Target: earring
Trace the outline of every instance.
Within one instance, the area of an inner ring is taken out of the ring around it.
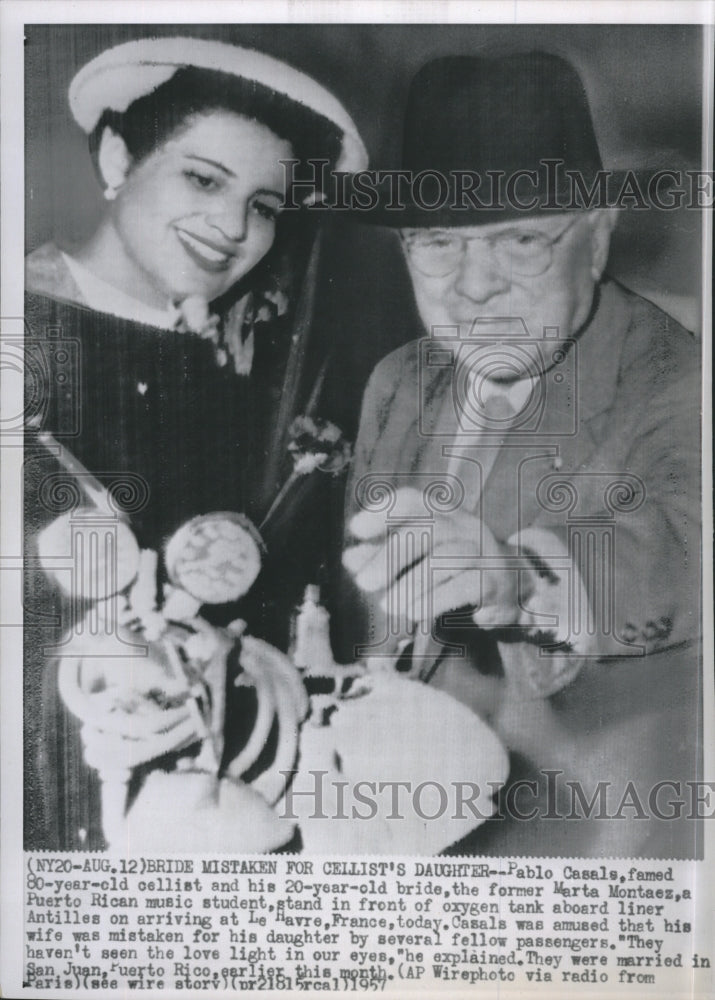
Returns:
[[[119,188],[112,185],[108,185],[105,189],[103,193],[104,198],[109,201],[116,200],[118,193]]]

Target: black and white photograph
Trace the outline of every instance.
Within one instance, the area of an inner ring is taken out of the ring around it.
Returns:
[[[167,19],[59,17],[48,6],[21,25],[22,175],[9,177],[4,110],[4,187],[17,191],[15,241],[2,240],[5,277],[24,261],[24,295],[3,296],[3,369],[16,401],[3,415],[3,505],[20,531],[4,531],[6,683],[3,706],[21,740],[3,743],[3,767],[17,777],[11,853],[23,873],[18,916],[22,995],[180,995],[177,991],[334,990],[546,991],[590,983],[593,996],[708,996],[713,987],[705,874],[713,806],[711,722],[709,387],[712,172],[712,29],[700,16],[673,23],[574,23],[497,19],[433,23],[332,14],[311,24],[237,19]]]

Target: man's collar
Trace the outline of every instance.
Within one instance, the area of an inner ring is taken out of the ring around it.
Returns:
[[[615,394],[624,336],[630,322],[630,309],[618,284],[606,278],[597,289],[593,307],[588,320],[574,338],[575,346],[576,384],[578,388],[577,402],[579,418],[589,420],[610,408]],[[423,404],[433,398],[438,386],[445,380],[453,380],[454,370],[447,366],[427,366],[425,370],[421,363],[421,349],[418,349],[414,360],[420,371],[420,382],[424,399],[420,396]],[[430,414],[422,413],[422,424],[430,424]],[[501,391],[507,387],[495,382]],[[432,413],[432,419],[436,419],[436,413]]]

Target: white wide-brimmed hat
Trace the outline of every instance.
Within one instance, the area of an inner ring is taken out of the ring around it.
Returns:
[[[331,121],[344,134],[336,170],[350,173],[365,169],[368,162],[368,155],[355,124],[341,103],[326,89],[309,76],[279,60],[260,52],[218,41],[186,37],[162,38],[146,38],[128,42],[106,50],[83,67],[73,79],[69,89],[69,103],[74,118],[85,132],[92,133],[105,110],[123,113],[136,100],[151,93],[182,68],[195,68],[221,72],[261,84]]]

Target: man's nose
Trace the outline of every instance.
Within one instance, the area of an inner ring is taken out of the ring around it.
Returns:
[[[465,245],[456,274],[455,287],[457,293],[475,302],[482,303],[503,292],[507,291],[510,285],[508,278],[500,268],[494,256],[493,250],[485,240],[467,240]]]

